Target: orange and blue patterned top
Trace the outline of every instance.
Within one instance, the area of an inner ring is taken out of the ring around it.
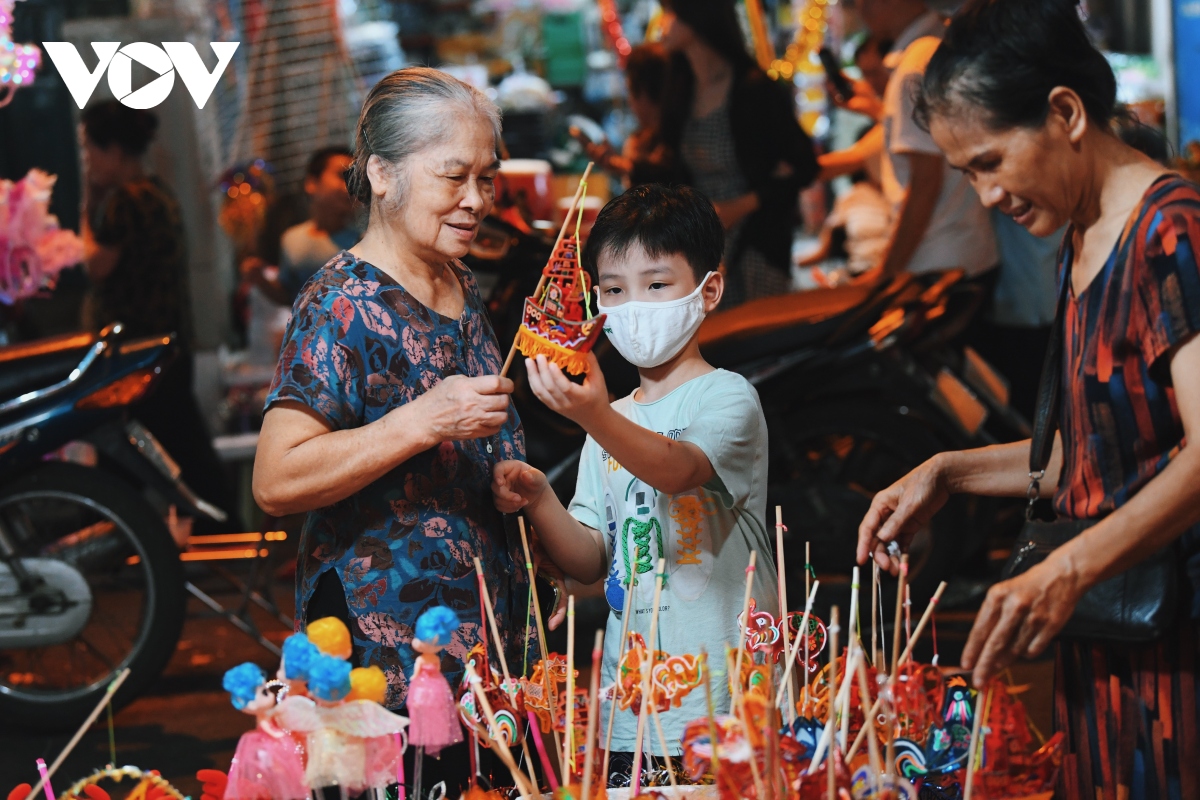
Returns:
[[[1059,516],[1078,519],[1099,518],[1124,504],[1163,469],[1186,442],[1168,368],[1172,350],[1200,329],[1200,188],[1173,173],[1162,176],[1150,186],[1102,270],[1077,297],[1069,288],[1065,308],[1061,425],[1064,461],[1054,504]],[[1073,257],[1072,230],[1067,230],[1060,258],[1060,280],[1069,281]]]
[[[484,636],[473,557],[479,556],[485,566],[500,633],[509,663],[522,663],[527,616],[528,578],[519,538],[507,536],[501,515],[494,506],[490,485],[493,466],[502,459],[524,459],[524,436],[512,405],[502,431],[486,440],[446,441],[412,458],[340,502],[308,513],[302,529],[297,570],[297,619],[302,619],[321,573],[334,569],[345,590],[357,666],[381,666],[388,680],[387,707],[403,706],[416,654],[410,646],[418,616],[429,608],[444,604],[456,612],[461,623],[443,654],[443,672],[457,686],[468,651]],[[335,431],[361,427],[412,401],[451,375],[499,375],[502,357],[472,273],[458,262],[451,264],[464,290],[464,311],[454,320],[427,308],[383,271],[343,250],[311,278],[297,297],[265,408],[287,400],[310,408]]]

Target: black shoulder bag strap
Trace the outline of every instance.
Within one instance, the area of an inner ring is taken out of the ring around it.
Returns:
[[[1058,427],[1063,363],[1065,312],[1071,277],[1071,269],[1063,268],[1060,280],[1055,316],[1046,350],[1040,379],[1030,452],[1029,471],[1030,482],[1027,493],[1026,520],[1031,519],[1034,505],[1040,494],[1040,484],[1052,454],[1055,433]]]

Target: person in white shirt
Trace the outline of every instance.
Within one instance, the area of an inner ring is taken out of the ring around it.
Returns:
[[[877,104],[881,127],[876,137],[867,137],[855,150],[856,157],[847,158],[846,152],[830,154],[822,159],[823,177],[855,172],[864,167],[866,145],[877,141],[882,160],[881,181],[883,193],[893,208],[893,227],[886,250],[876,266],[862,276],[863,280],[887,279],[904,271],[917,274],[963,268],[970,279],[980,279],[989,298],[1000,258],[990,219],[963,176],[949,167],[933,139],[912,120],[912,89],[920,84],[926,64],[938,46],[944,27],[942,19],[921,0],[861,0],[858,13],[874,38],[895,42],[883,63],[892,70],[881,104]],[[855,91],[862,92],[866,84],[859,81]],[[861,97],[855,108],[868,107]]]

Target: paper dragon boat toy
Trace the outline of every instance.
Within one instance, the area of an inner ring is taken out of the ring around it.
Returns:
[[[531,358],[542,355],[574,376],[587,372],[586,355],[593,347],[601,331],[605,315],[592,316],[590,308],[590,282],[586,272],[580,267],[578,238],[573,235],[562,238],[543,271],[543,277],[534,296],[526,298],[521,326],[517,334],[516,347],[524,355]]]

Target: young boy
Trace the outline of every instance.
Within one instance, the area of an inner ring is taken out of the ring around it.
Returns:
[[[657,559],[666,558],[666,577],[659,607],[658,640],[648,645],[672,655],[697,654],[705,646],[714,666],[713,691],[718,713],[727,712],[730,700],[724,665],[725,643],[736,643],[750,551],[759,551],[752,592],[759,608],[777,614],[777,583],[766,526],[767,428],[757,393],[742,376],[709,366],[699,351],[697,333],[704,316],[719,306],[724,278],[716,271],[725,245],[722,226],[710,202],[694,190],[645,184],[615,198],[600,212],[582,256],[595,282],[609,340],[640,371],[640,388],[611,404],[597,360],[589,355],[590,370],[580,386],[541,356],[526,363],[532,390],[549,407],[579,424],[589,433],[581,457],[576,494],[568,510],[559,502],[541,471],[512,460],[495,466],[493,488],[497,507],[508,514],[522,509],[551,559],[569,576],[586,585],[607,576],[605,594],[611,609],[604,645],[603,685],[613,683],[621,647],[622,616],[629,574],[635,575],[629,630],[649,639]],[[661,714],[668,741],[676,756],[685,723],[707,715],[704,691],[696,690],[685,699],[681,708]],[[632,711],[618,711],[613,737],[613,772],[618,772],[622,751],[634,751],[637,719]],[[659,753],[657,734],[648,727],[644,752]]]

